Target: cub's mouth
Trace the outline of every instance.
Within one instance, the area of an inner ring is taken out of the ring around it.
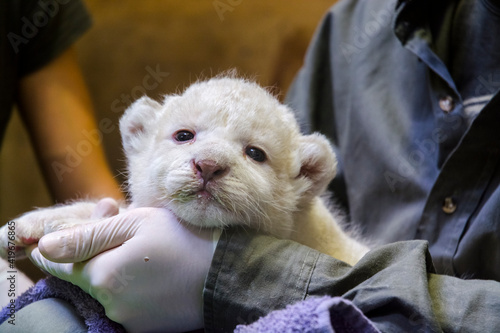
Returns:
[[[274,209],[272,205],[272,200],[266,201],[261,200],[256,189],[252,189],[244,182],[235,177],[224,178],[209,182],[204,182],[203,180],[190,178],[184,182],[177,183],[175,188],[167,195],[168,201],[167,207],[180,219],[190,224],[202,227],[223,227],[233,225],[253,226],[259,228],[269,224],[270,211]],[[255,195],[249,195],[249,193],[255,193]]]
[[[201,188],[188,189],[184,188],[174,193],[171,197],[169,207],[178,218],[190,224],[202,227],[222,227],[237,223],[240,219],[235,212],[235,204],[228,198],[231,196],[225,194],[219,190],[215,191],[201,187]]]
[[[225,200],[221,199],[225,196],[221,195],[221,191],[216,191],[203,186],[199,186],[198,188],[182,188],[175,192],[172,196],[172,201],[183,204],[190,203],[194,205],[199,204],[199,208],[209,205],[215,204],[221,208],[226,209],[226,205]]]

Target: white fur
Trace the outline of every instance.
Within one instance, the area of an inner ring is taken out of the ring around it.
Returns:
[[[354,265],[366,252],[367,248],[345,234],[320,197],[336,173],[336,158],[327,139],[319,134],[301,135],[292,111],[255,83],[240,79],[221,77],[193,84],[181,95],[167,95],[161,104],[144,96],[127,109],[120,122],[123,145],[128,162],[128,183],[132,207],[162,207],[170,209],[181,221],[202,227],[224,227],[232,225],[241,225],[260,230],[281,238],[293,239]],[[37,214],[65,216],[64,207],[36,211],[20,217],[16,222],[25,229],[29,226],[39,230],[22,231],[30,237],[38,237],[57,228],[57,221],[64,221],[66,228],[72,221],[43,219],[35,224],[27,224],[24,220],[36,220]],[[245,153],[250,146],[265,152],[267,158],[264,162],[256,161]],[[189,131],[195,135],[194,140],[178,142],[174,135],[180,130]],[[71,206],[83,218],[90,217],[93,205]],[[214,178],[205,181],[199,169],[215,168]],[[5,245],[5,229],[0,237],[0,245]],[[50,221],[50,230],[39,229]]]

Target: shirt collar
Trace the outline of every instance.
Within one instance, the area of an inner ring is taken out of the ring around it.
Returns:
[[[394,23],[394,31],[399,40],[404,44],[412,37],[413,37],[416,31],[424,29],[428,31],[429,23],[429,14],[432,6],[432,2],[437,0],[398,0],[396,7],[396,13]]]
[[[405,47],[411,51],[446,81],[451,89],[457,91],[452,78],[446,66],[434,49],[433,38],[437,38],[432,34],[437,32],[444,21],[445,14],[450,5],[453,0],[398,0],[396,10],[393,29],[396,36]]]

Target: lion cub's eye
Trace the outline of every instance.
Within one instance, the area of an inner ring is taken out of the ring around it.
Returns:
[[[245,152],[249,157],[258,162],[262,162],[266,161],[267,158],[265,152],[260,149],[253,147],[247,147],[245,151]]]
[[[184,142],[193,140],[195,136],[194,133],[191,132],[186,130],[178,130],[173,136],[174,139],[179,142]]]

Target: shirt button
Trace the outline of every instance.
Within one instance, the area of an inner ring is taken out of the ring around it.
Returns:
[[[447,97],[442,97],[439,101],[439,105],[442,111],[443,111],[446,113],[448,113],[452,111],[454,107],[454,103],[455,105],[453,98],[449,96],[445,96]]]
[[[448,198],[445,198],[442,208],[443,212],[447,214],[452,214],[456,211],[457,207],[455,200],[451,197],[446,197]]]

